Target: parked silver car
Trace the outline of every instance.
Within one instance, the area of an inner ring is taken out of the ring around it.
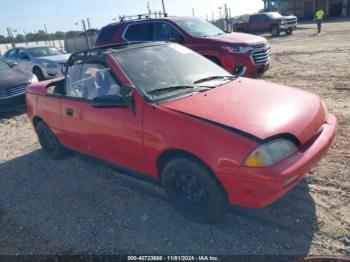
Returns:
[[[14,48],[9,50],[4,54],[4,58],[9,64],[16,65],[22,69],[30,71],[34,73],[40,81],[44,80],[63,76],[64,72],[64,66],[71,54],[67,54],[60,50],[56,48],[47,46],[41,46],[39,47],[22,47]]]

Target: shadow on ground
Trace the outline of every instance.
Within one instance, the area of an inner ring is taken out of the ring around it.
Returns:
[[[304,182],[300,183],[292,192],[268,208],[257,210],[232,207],[228,215],[218,225],[204,225],[191,222],[177,214],[175,210],[169,206],[163,191],[155,185],[120,174],[100,163],[84,156],[76,155],[58,162],[48,159],[40,149],[27,155],[0,164],[0,254],[129,254],[137,252],[142,254],[290,254],[307,255],[317,226],[314,201],[309,194],[308,185]]]
[[[13,110],[4,112],[0,112],[0,121],[2,120],[9,119],[14,117],[19,116],[26,113],[26,108],[20,108]]]

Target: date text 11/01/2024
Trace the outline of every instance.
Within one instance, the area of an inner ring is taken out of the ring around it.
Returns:
[[[218,257],[216,256],[205,256],[201,255],[203,256],[129,256],[127,257],[128,261],[220,261]]]

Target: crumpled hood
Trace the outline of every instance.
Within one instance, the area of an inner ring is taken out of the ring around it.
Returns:
[[[301,143],[305,143],[317,133],[326,120],[326,113],[318,97],[308,92],[263,81],[245,78],[238,78],[236,80],[211,90],[181,99],[161,104],[163,107],[207,120],[245,132],[261,139],[265,139],[280,134],[290,134],[296,137]]]
[[[223,42],[223,43],[234,44],[240,44],[253,45],[266,43],[268,41],[263,37],[250,34],[233,32],[234,33],[230,33],[213,36],[206,37],[206,39]]]
[[[48,56],[44,57],[36,58],[38,60],[42,60],[56,62],[63,63],[67,62],[71,54],[61,54],[63,55]]]

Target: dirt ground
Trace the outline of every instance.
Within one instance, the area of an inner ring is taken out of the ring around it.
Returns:
[[[322,97],[331,112],[337,116],[339,125],[335,142],[327,155],[294,190],[268,208],[256,210],[233,207],[223,221],[216,225],[204,225],[193,223],[180,216],[167,202],[163,191],[154,185],[118,173],[103,165],[84,156],[76,155],[58,162],[48,159],[41,151],[31,126],[23,113],[0,116],[0,254],[199,254],[250,254],[329,255],[350,256],[350,66],[350,22],[325,23],[321,35],[315,35],[315,25],[305,24],[291,36],[270,39],[272,51],[271,68],[262,79],[269,81],[289,85],[311,91]]]

